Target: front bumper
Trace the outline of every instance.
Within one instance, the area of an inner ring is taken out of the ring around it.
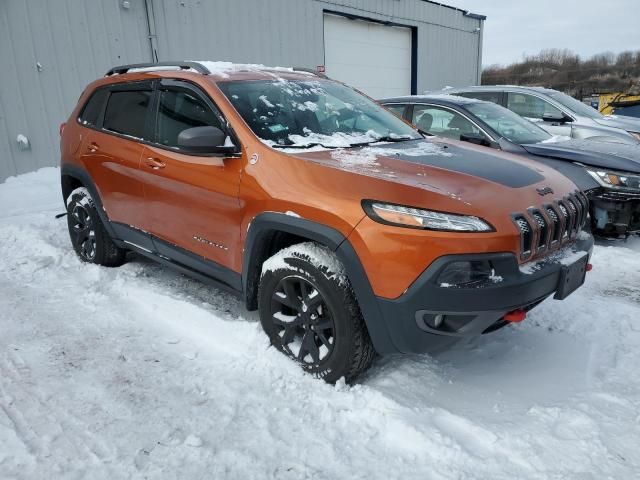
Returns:
[[[563,269],[563,257],[584,252],[590,257],[593,249],[593,236],[582,231],[575,243],[544,258],[536,260],[524,268],[519,266],[515,255],[511,253],[498,253],[442,256],[432,263],[401,297],[391,300],[378,297],[377,301],[391,342],[397,351],[405,353],[420,353],[436,351],[464,338],[490,332],[508,323],[502,319],[509,312],[520,309],[529,310],[557,291]],[[449,263],[453,262],[489,260],[495,270],[495,275],[503,278],[497,283],[479,288],[460,288],[442,287],[437,281],[440,274]],[[434,316],[442,315],[438,328],[432,328]]]
[[[613,236],[626,235],[640,231],[640,194],[636,193],[619,192],[610,190],[598,189],[587,193],[591,206],[591,214],[593,231],[597,234],[605,236]]]

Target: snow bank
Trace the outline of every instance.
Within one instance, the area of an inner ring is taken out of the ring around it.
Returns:
[[[0,477],[32,479],[194,478],[281,479],[391,478],[458,479],[634,479],[640,470],[640,319],[640,240],[598,244],[586,285],[562,302],[548,300],[531,312],[525,322],[455,347],[437,357],[413,355],[381,358],[359,386],[326,385],[307,375],[268,345],[254,314],[246,313],[237,299],[138,257],[116,270],[81,264],[72,252],[64,220],[52,218],[63,209],[57,169],[46,169],[7,180],[0,188]]]

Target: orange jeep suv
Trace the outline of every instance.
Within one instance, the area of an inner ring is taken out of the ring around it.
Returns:
[[[342,83],[302,70],[213,62],[165,62],[116,67],[87,87],[66,124],[61,125],[61,181],[72,245],[82,261],[108,266],[122,265],[128,252],[138,253],[241,296],[249,310],[259,310],[261,323],[273,346],[297,360],[306,370],[332,383],[343,376],[349,382],[368,367],[376,353],[423,352],[444,347],[462,338],[487,333],[524,318],[526,312],[551,295],[561,300],[583,284],[594,240],[583,228],[588,216],[587,198],[567,179],[551,168],[513,155],[444,139],[428,138],[367,97]]]

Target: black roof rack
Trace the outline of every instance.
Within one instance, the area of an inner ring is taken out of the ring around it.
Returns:
[[[105,76],[110,76],[116,74],[122,74],[126,73],[131,69],[163,67],[176,67],[182,69],[192,69],[202,74],[207,75],[211,73],[207,68],[198,62],[182,61],[162,61],[164,62],[148,63],[144,63],[124,65],[111,68],[106,74]]]
[[[304,72],[312,74],[322,78],[329,78],[324,74],[325,73],[319,72],[315,69],[304,67],[292,67],[292,70],[295,71]]]

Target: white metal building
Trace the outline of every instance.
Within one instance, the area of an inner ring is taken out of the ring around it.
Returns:
[[[8,176],[58,164],[58,127],[68,116],[84,86],[114,65],[162,60],[225,60],[237,62],[313,68],[324,67],[327,75],[353,85],[374,97],[408,94],[450,86],[477,84],[480,80],[483,26],[485,17],[436,2],[421,0],[0,0],[0,182]]]

